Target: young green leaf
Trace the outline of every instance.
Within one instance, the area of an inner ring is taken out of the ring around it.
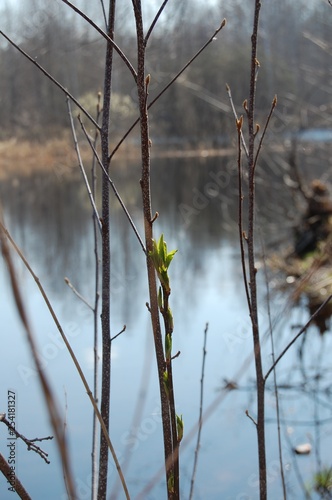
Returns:
[[[168,372],[166,371],[164,371],[163,376],[163,380],[166,393],[166,394],[169,399],[169,383]]]
[[[166,361],[170,361],[171,357],[172,347],[172,338],[170,334],[168,332],[165,337],[165,349]]]
[[[175,493],[174,492],[174,476],[173,472],[172,472],[168,480],[168,484],[167,485],[168,489],[168,493],[171,494]]]
[[[176,416],[177,430],[177,439],[178,443],[180,443],[183,437],[184,427],[184,425],[182,416],[182,414],[180,418],[177,414]]]

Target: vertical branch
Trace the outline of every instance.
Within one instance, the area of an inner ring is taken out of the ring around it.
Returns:
[[[286,485],[283,460],[282,449],[281,436],[280,415],[279,392],[277,383],[277,379],[276,368],[274,368],[273,373],[274,390],[275,394],[276,406],[277,428],[279,457],[281,480],[284,500],[288,499],[287,498]],[[267,308],[268,318],[269,324],[269,328],[271,343],[272,359],[273,365],[275,362],[275,356],[274,335],[272,321],[271,317],[270,298],[270,289],[268,279],[268,274],[266,262],[266,258],[265,249],[262,241],[263,252],[264,272],[265,282],[266,286]]]
[[[257,42],[260,10],[261,6],[261,0],[255,0],[255,4],[253,30],[251,38],[251,66],[250,81],[249,100],[248,109],[245,104],[248,120],[249,137],[248,160],[249,192],[248,209],[248,233],[247,237],[250,299],[250,315],[252,327],[254,349],[257,392],[257,433],[259,464],[260,492],[260,500],[266,500],[267,496],[266,473],[265,430],[265,381],[263,376],[261,350],[258,320],[257,288],[256,277],[257,270],[255,264],[255,235],[254,230],[255,208],[255,139],[256,135],[255,122],[255,104],[257,73],[259,66],[257,55]]]
[[[99,369],[98,344],[99,304],[99,274],[100,270],[99,257],[99,245],[98,240],[99,234],[98,227],[100,221],[96,219],[95,214],[93,214],[93,228],[94,244],[95,266],[95,293],[93,313],[94,333],[94,364],[93,387],[93,397],[98,405],[98,398],[99,382],[98,377]],[[97,500],[97,489],[98,463],[97,459],[98,445],[98,428],[97,426],[98,420],[96,415],[93,411],[92,438],[91,467],[92,478],[91,481],[91,500]],[[92,195],[94,200],[96,200],[97,185],[96,164],[96,158],[93,154],[91,171],[92,179]],[[100,117],[102,111],[100,107],[101,94],[98,93],[96,120],[98,124]],[[93,146],[96,148],[99,135],[98,131],[96,128]],[[104,5],[102,0],[102,5],[105,16],[105,23],[106,21],[106,15],[104,9]]]
[[[195,451],[195,455],[192,475],[190,492],[189,496],[189,500],[193,499],[194,483],[195,481],[199,450],[200,446],[200,442],[202,426],[203,422],[203,406],[204,384],[205,367],[206,351],[206,347],[208,328],[208,323],[206,323],[204,334],[203,352],[202,363],[201,379],[200,402],[198,428],[197,441]]]
[[[13,487],[15,490],[18,496],[23,500],[31,500],[30,496],[16,475],[12,468],[7,462],[6,460],[0,452],[0,470],[5,477],[8,484],[11,480],[13,483]]]
[[[0,220],[0,248],[9,273],[13,294],[18,312],[26,333],[27,340],[30,347],[32,356],[38,375],[45,401],[48,410],[49,416],[55,435],[60,455],[66,483],[70,500],[76,500],[75,486],[71,469],[66,439],[62,424],[61,418],[55,398],[47,377],[44,372],[37,348],[36,342],[31,330],[21,292],[17,279],[15,271],[2,222]]]
[[[149,305],[151,317],[157,363],[158,375],[160,391],[162,420],[164,441],[165,463],[168,464],[168,460],[172,455],[172,436],[169,409],[167,396],[164,385],[164,370],[165,362],[159,316],[156,277],[155,270],[150,253],[152,251],[153,229],[153,225],[151,205],[150,170],[150,146],[147,104],[149,77],[145,78],[145,43],[144,36],[141,4],[140,0],[132,0],[136,25],[137,47],[138,58],[137,79],[137,88],[139,104],[140,121],[142,172],[140,184],[141,184],[143,208],[146,249],[147,268],[150,304]],[[167,485],[171,479],[172,473],[170,467],[166,464],[166,473]]]
[[[108,431],[109,429],[110,397],[111,361],[110,318],[110,266],[111,262],[110,247],[110,238],[109,187],[107,175],[103,174],[102,181],[102,308],[101,317],[102,339],[102,376],[101,399],[101,414]],[[109,131],[110,111],[112,72],[113,58],[113,44],[107,40],[105,65],[104,86],[103,112],[101,135],[102,163],[108,175],[109,172]],[[108,460],[108,449],[107,442],[102,432],[100,438],[99,474],[98,491],[98,500],[106,500],[107,490]],[[107,34],[112,41],[114,34],[115,10],[115,0],[109,0],[109,13]]]

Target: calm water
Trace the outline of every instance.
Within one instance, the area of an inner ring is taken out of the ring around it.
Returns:
[[[170,269],[172,289],[171,302],[175,323],[173,349],[182,353],[174,362],[174,371],[177,412],[183,415],[186,436],[181,449],[182,498],[188,498],[196,440],[204,327],[208,323],[204,402],[205,416],[196,480],[194,499],[250,500],[258,497],[256,436],[253,424],[245,415],[246,408],[255,417],[254,373],[250,327],[241,274],[238,243],[236,181],[234,159],[155,160],[153,174],[153,209],[161,213],[154,227],[156,237],[163,233],[170,249],[179,248]],[[163,454],[155,361],[149,317],[145,304],[148,298],[143,252],[115,200],[112,205],[112,336],[126,326],[126,332],[112,343],[112,383],[111,438],[123,467],[132,498],[137,498],[147,484],[151,484],[151,491],[143,497],[158,500],[166,497],[163,476],[159,475]],[[69,180],[56,173],[48,178],[17,179],[2,183],[0,190],[7,225],[43,284],[91,385],[93,380],[92,359],[93,318],[91,313],[63,282],[66,275],[87,301],[93,302],[94,261],[90,206],[80,178]],[[280,392],[282,446],[288,498],[304,498],[302,484],[309,484],[318,468],[331,465],[332,404],[330,391],[331,369],[331,332],[321,337],[314,325],[279,364],[277,372]],[[66,423],[74,474],[80,499],[89,499],[92,409],[85,392],[33,280],[15,257],[15,262],[26,305],[46,371],[56,393]],[[18,430],[29,438],[48,436],[52,433],[24,333],[16,313],[4,264],[0,261],[1,300],[0,309],[2,342],[0,372],[1,379],[0,412],[7,412],[8,390],[15,394],[15,417]],[[265,252],[289,241],[289,228],[296,210],[290,194],[278,180],[286,160],[271,157],[258,174],[258,240],[266,242]],[[40,446],[49,454],[50,466],[18,441],[15,445],[17,473],[33,499],[67,499],[55,443],[47,441]],[[276,350],[278,354],[309,317],[304,302],[295,308],[290,305],[287,296],[276,293],[271,282],[271,311]],[[272,376],[267,388],[267,457],[270,500],[282,498]],[[140,231],[142,227],[140,209],[139,172],[135,164],[117,164],[113,177]],[[264,343],[264,369],[271,365],[271,346],[268,334],[268,319],[264,273],[260,271],[260,322]],[[308,456],[296,457],[291,448],[303,442],[311,442],[314,451]],[[3,424],[0,428],[1,452],[7,459],[10,452],[7,429]],[[110,490],[118,491],[118,498],[125,498],[117,486],[117,478],[112,464],[110,470]],[[0,499],[14,498],[3,478],[0,482]],[[238,390],[222,391],[226,379],[237,382]]]

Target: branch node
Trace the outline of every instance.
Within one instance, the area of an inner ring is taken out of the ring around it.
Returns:
[[[246,410],[245,413],[248,418],[253,422],[256,427],[257,427],[257,423],[251,415],[250,415],[248,410]]]
[[[150,223],[153,224],[159,216],[159,214],[157,211],[154,216],[151,220]]]

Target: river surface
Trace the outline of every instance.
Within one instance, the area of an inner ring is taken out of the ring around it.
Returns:
[[[156,237],[163,233],[170,249],[178,249],[170,268],[172,294],[170,300],[174,318],[173,352],[181,351],[173,364],[177,413],[183,416],[185,431],[180,456],[182,498],[189,498],[197,435],[204,332],[208,323],[204,379],[203,424],[193,499],[258,500],[258,464],[255,425],[246,412],[255,420],[256,404],[251,330],[243,283],[238,239],[236,158],[154,159],[152,174],[153,210],[160,212],[154,227]],[[149,315],[146,305],[148,294],[143,252],[116,200],[112,198],[111,217],[112,269],[111,322],[112,336],[117,334],[126,324],[126,330],[112,344],[111,438],[125,475],[131,497],[136,498],[148,487],[142,498],[154,500],[166,499],[162,466],[163,452],[155,361]],[[0,192],[6,225],[43,285],[92,388],[93,381],[93,317],[91,311],[64,282],[65,276],[91,305],[94,299],[94,259],[91,208],[80,176],[68,177],[60,170],[46,177],[14,178],[2,182]],[[282,459],[288,499],[305,498],[304,485],[310,486],[317,471],[331,466],[332,425],[331,376],[331,340],[330,323],[327,319],[327,331],[323,336],[313,324],[283,358],[276,371],[279,393]],[[69,449],[79,500],[90,499],[92,408],[83,386],[35,283],[17,256],[13,254],[18,280],[44,368],[57,397],[69,442]],[[16,429],[29,439],[50,436],[52,432],[25,334],[17,313],[5,264],[0,260],[1,376],[0,411],[15,416]],[[268,156],[258,171],[257,188],[257,258],[292,243],[290,229],[296,219],[297,209],[292,196],[280,179],[287,174],[286,158]],[[38,443],[48,453],[49,465],[20,441],[9,436],[6,425],[0,425],[1,452],[7,460],[12,452],[17,474],[33,499],[63,500],[67,498],[55,441]],[[271,319],[276,356],[309,319],[305,297],[296,305],[291,304],[287,292],[279,293],[274,279],[269,279],[270,309],[263,265],[258,273],[260,316],[265,373],[273,362],[269,324]],[[269,500],[282,499],[276,413],[276,398],[271,374],[266,388],[266,433]],[[114,163],[112,176],[141,234],[142,223],[138,165],[133,162]],[[109,481],[112,498],[124,498],[111,462]],[[0,499],[15,498],[3,476],[0,480]],[[293,447],[310,442],[313,451],[307,456],[296,456]],[[234,381],[234,390],[225,389],[226,382]],[[308,498],[321,498],[311,489]],[[310,155],[305,170],[310,172]]]

